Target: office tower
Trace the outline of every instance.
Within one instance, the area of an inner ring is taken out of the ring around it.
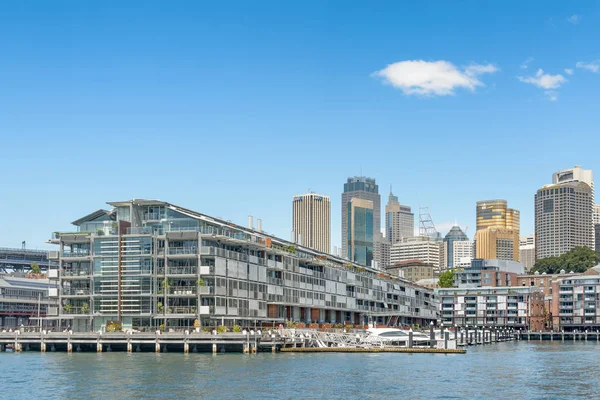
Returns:
[[[372,201],[356,198],[352,198],[349,203],[347,212],[348,230],[348,236],[346,244],[348,251],[347,256],[349,260],[366,266],[370,266],[373,259],[373,253],[374,231],[373,222],[374,206]]]
[[[587,183],[580,181],[567,181],[562,183],[546,185],[537,191],[535,198],[535,243],[536,259],[559,256],[578,246],[584,246],[594,249],[594,227],[592,213],[593,209],[592,194],[592,189]]]
[[[527,271],[533,267],[535,263],[535,235],[531,234],[533,235],[525,236],[520,238],[520,249],[519,247],[520,255],[520,261],[523,265],[526,271]]]
[[[295,242],[318,251],[325,253],[330,253],[331,249],[331,241],[330,232],[331,210],[330,197],[312,193],[295,196],[293,202],[293,230],[295,238]]]
[[[417,236],[415,237],[410,237],[402,238],[400,242],[393,244],[391,248],[391,263],[392,265],[400,261],[417,260],[430,264],[437,268],[440,268],[441,252],[442,243],[426,236]]]
[[[476,249],[475,258],[482,259],[502,259],[519,261],[519,247],[520,215],[519,211],[507,207],[507,200],[489,200],[485,201],[478,201],[476,205],[476,214],[477,230],[475,235]]]
[[[594,232],[595,238],[595,248],[596,252],[600,255],[600,204],[596,204],[594,205],[593,214]]]
[[[399,242],[402,237],[410,237],[414,236],[414,215],[411,211],[411,208],[400,204],[397,196],[394,196],[390,189],[390,192],[388,202],[385,208],[385,222],[386,236],[392,244]]]
[[[592,194],[592,204],[594,204],[594,187],[593,174],[592,170],[585,170],[578,166],[576,166],[573,168],[557,172],[553,174],[552,183],[557,184],[569,182],[583,182],[590,186]]]
[[[444,267],[448,269],[454,268],[454,243],[467,241],[470,246],[470,242],[467,236],[461,229],[459,226],[453,226],[443,239],[444,251]]]
[[[342,223],[342,254],[347,258],[349,253],[348,244],[349,239],[348,218],[348,210],[350,201],[354,198],[372,201],[373,208],[373,218],[372,225],[375,232],[379,232],[381,228],[380,213],[380,197],[375,179],[362,176],[349,177],[344,185],[344,191],[342,194],[342,213],[341,217]]]
[[[379,269],[382,269],[389,265],[391,261],[391,244],[389,240],[380,233],[377,233],[374,238],[373,258],[376,263],[376,267]]]
[[[468,240],[464,241],[454,241],[452,246],[453,268],[465,268],[470,267],[473,259],[473,248],[474,250],[473,242]]]

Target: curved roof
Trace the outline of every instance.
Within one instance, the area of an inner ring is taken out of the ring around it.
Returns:
[[[455,225],[450,230],[445,236],[445,240],[453,239],[454,240],[469,240],[467,235],[462,231],[460,227]]]

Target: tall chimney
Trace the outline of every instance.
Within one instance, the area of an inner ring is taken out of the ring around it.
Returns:
[[[262,232],[262,221],[261,219],[257,219],[257,231]]]
[[[253,216],[249,215],[248,218],[248,227],[249,229],[253,229]]]

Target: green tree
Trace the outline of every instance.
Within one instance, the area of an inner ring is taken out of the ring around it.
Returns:
[[[41,272],[41,270],[39,264],[37,262],[33,262],[31,265],[31,273],[36,274],[40,274]]]
[[[447,270],[440,275],[439,280],[439,286],[442,288],[449,288],[453,287],[454,282],[453,284],[455,273],[451,270]]]
[[[550,257],[537,260],[530,272],[533,273],[535,272],[551,274],[558,273],[564,269],[567,273],[572,271],[576,273],[582,273],[593,267],[594,267],[600,263],[600,256],[593,250],[587,247],[575,247],[568,252],[557,257]]]

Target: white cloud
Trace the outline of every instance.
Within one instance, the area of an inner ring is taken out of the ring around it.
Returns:
[[[573,75],[574,72],[573,69],[567,69],[569,68],[565,69],[564,68],[564,72],[568,75]]]
[[[383,82],[401,90],[408,95],[437,96],[453,95],[456,89],[464,88],[473,91],[479,86],[485,86],[478,78],[479,75],[496,72],[497,68],[491,64],[483,65],[473,64],[461,70],[451,63],[443,60],[431,62],[420,60],[408,60],[391,64],[379,71],[374,72],[372,76],[381,78]]]
[[[556,101],[558,98],[558,93],[555,91],[545,91],[544,93],[547,98],[551,101]]]
[[[575,67],[587,70],[592,72],[597,73],[600,71],[600,60],[595,60],[597,61],[587,62],[577,62]]]
[[[540,88],[547,89],[555,89],[559,87],[567,81],[562,75],[558,74],[557,75],[545,74],[542,69],[539,69],[535,76],[525,77],[517,77],[520,81],[526,83],[531,84]]]
[[[572,24],[578,24],[580,21],[581,20],[581,16],[575,14],[567,18],[567,21]]]
[[[534,61],[534,59],[533,57],[529,57],[521,64],[520,68],[523,69],[527,69],[530,63]]]

